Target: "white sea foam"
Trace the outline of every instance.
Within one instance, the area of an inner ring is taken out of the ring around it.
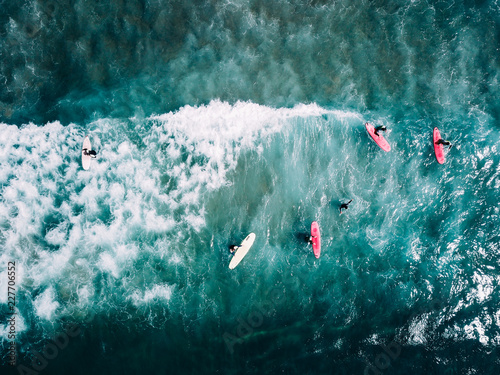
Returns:
[[[0,304],[8,304],[8,268],[4,267],[0,273]],[[10,262],[9,261],[8,257],[5,253],[0,256],[0,260],[1,264],[6,265]]]
[[[491,324],[491,318],[486,314],[486,321],[482,321],[481,319],[477,317],[469,324],[464,327],[464,331],[467,338],[473,340],[477,339],[481,344],[485,345],[489,344],[489,338],[486,334],[486,330]]]
[[[34,305],[36,315],[41,318],[50,321],[54,315],[57,309],[60,305],[55,299],[55,293],[53,287],[49,287],[42,293],[36,297],[33,303]]]
[[[429,314],[422,314],[412,320],[410,324],[408,329],[409,333],[408,343],[415,345],[424,344],[427,342],[426,333],[429,322]]]
[[[64,222],[48,232],[45,236],[45,238],[48,243],[52,245],[56,245],[60,246],[64,245],[67,239],[66,234],[68,226],[68,223]]]
[[[93,291],[88,285],[84,285],[77,290],[78,299],[78,303],[79,307],[82,307],[87,305],[91,303],[90,299],[93,295]]]
[[[258,151],[263,149],[256,142],[257,138],[263,139],[267,136],[281,131],[290,119],[311,117],[332,114],[340,118],[358,118],[357,114],[349,112],[335,111],[329,111],[314,104],[308,105],[301,105],[288,109],[276,109],[248,102],[238,102],[234,105],[218,101],[212,101],[209,105],[198,107],[185,106],[176,112],[150,117],[161,126],[154,130],[150,141],[166,144],[165,152],[161,147],[157,154],[157,159],[170,166],[168,173],[178,179],[178,186],[182,192],[182,203],[187,204],[197,202],[202,191],[201,187],[211,190],[216,189],[228,183],[227,178],[227,173],[235,168],[238,158],[242,149],[250,148]],[[203,161],[196,165],[195,159],[203,156]],[[186,161],[181,161],[185,152],[189,154]],[[176,191],[172,191],[173,196],[181,195]]]
[[[100,256],[99,267],[100,265],[101,270],[111,273],[112,277],[118,278],[119,276],[119,270],[115,260],[111,254],[109,253],[102,253]]]
[[[476,271],[475,271],[473,275],[473,280],[477,287],[471,289],[466,299],[470,301],[471,300],[476,300],[479,302],[483,302],[490,297],[494,290],[494,282],[495,278],[488,275],[482,274]]]
[[[167,284],[161,285],[154,285],[151,289],[147,289],[142,293],[137,291],[132,294],[129,298],[135,306],[139,306],[143,304],[147,304],[153,301],[164,301],[168,302],[171,299],[174,287]]]
[[[97,302],[93,300],[96,292],[93,283],[103,273],[123,283],[126,270],[131,281],[148,258],[158,255],[173,266],[196,261],[188,248],[176,239],[187,230],[201,231],[206,225],[205,194],[231,183],[227,174],[235,169],[242,152],[254,150],[262,154],[266,137],[277,133],[296,119],[325,115],[356,118],[357,114],[326,110],[316,105],[302,105],[288,109],[276,109],[251,103],[238,102],[234,105],[215,101],[202,107],[185,107],[176,112],[150,118],[151,131],[142,139],[143,147],[127,137],[129,122],[105,119],[97,120],[84,129],[76,125],[63,126],[57,122],[39,126],[30,124],[21,128],[0,124],[0,180],[1,192],[0,221],[4,227],[0,240],[5,249],[1,259],[14,260],[19,264],[18,283],[29,290],[33,287],[43,290],[33,301],[34,314],[43,320],[49,320]],[[135,289],[122,298],[131,298],[135,304],[167,301],[172,297],[173,285],[158,283],[153,287],[137,290],[138,283],[130,281]],[[99,153],[88,171],[81,169],[80,152],[85,134],[90,136],[93,147]],[[63,290],[65,297],[61,298],[53,285]],[[67,291],[77,298],[66,298]],[[113,294],[110,289],[99,295]],[[99,303],[106,304],[106,296]],[[6,303],[3,295],[0,303]]]

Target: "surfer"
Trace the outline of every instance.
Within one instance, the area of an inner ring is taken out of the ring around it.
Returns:
[[[239,246],[235,245],[231,245],[229,248],[231,254],[233,254],[238,250]]]
[[[438,145],[449,146],[450,149],[452,146],[450,142],[442,139],[441,137],[436,143]]]
[[[317,238],[314,236],[307,236],[306,235],[305,240],[308,244],[313,244],[313,238]]]
[[[377,126],[376,128],[375,126],[374,133],[377,136],[379,136],[378,132],[380,131],[384,131],[385,132],[387,130],[385,126]]]
[[[342,203],[340,207],[340,214],[342,214],[342,209],[348,210],[346,209],[348,209],[348,205],[352,202],[352,198],[350,201],[346,203]]]
[[[83,150],[83,154],[91,157],[92,158],[96,158],[96,156],[97,152],[94,150],[87,151],[89,150],[85,148]]]

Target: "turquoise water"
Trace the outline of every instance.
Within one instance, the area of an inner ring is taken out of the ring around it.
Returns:
[[[408,1],[109,1],[41,1],[0,1],[0,290],[2,372],[26,374],[133,374],[156,373],[181,374],[329,374],[497,374],[499,366],[500,324],[500,229],[500,98],[499,83],[500,7],[497,1],[456,2]],[[9,366],[9,262],[15,262],[16,366]],[[250,231],[256,234],[255,244],[240,265],[230,272],[228,246],[242,241]],[[431,131],[436,126],[453,145],[443,166],[435,162]],[[364,130],[365,121],[388,127],[385,137],[393,148],[388,154],[377,147]],[[304,240],[313,220],[320,224],[323,252],[318,260]],[[81,168],[80,149],[86,134],[99,154],[87,172]],[[348,211],[339,216],[339,204],[352,199]]]

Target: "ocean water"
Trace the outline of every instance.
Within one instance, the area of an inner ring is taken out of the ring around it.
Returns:
[[[496,1],[268,0],[262,1],[0,0],[0,372],[11,374],[498,374],[500,367],[500,3]],[[239,243],[252,231],[256,234],[255,244],[237,269],[229,270],[229,245]],[[431,140],[434,126],[453,144],[442,166],[436,162]],[[393,149],[386,154],[368,137],[364,123],[387,126],[385,136]],[[313,220],[320,224],[323,252],[318,260],[304,239]],[[87,134],[98,153],[87,172],[81,167],[81,146]],[[339,216],[339,204],[352,199],[348,210]]]

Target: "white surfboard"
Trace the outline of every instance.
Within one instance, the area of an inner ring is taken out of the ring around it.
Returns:
[[[84,150],[85,149],[87,149],[87,152],[91,150],[91,144],[88,136],[86,136],[83,143],[82,152],[82,166],[84,170],[88,170],[90,166],[91,156],[89,155],[85,155]]]
[[[256,237],[254,233],[250,233],[244,240],[241,244],[239,248],[238,248],[229,265],[229,269],[234,269],[241,261],[246,255],[253,244]]]

